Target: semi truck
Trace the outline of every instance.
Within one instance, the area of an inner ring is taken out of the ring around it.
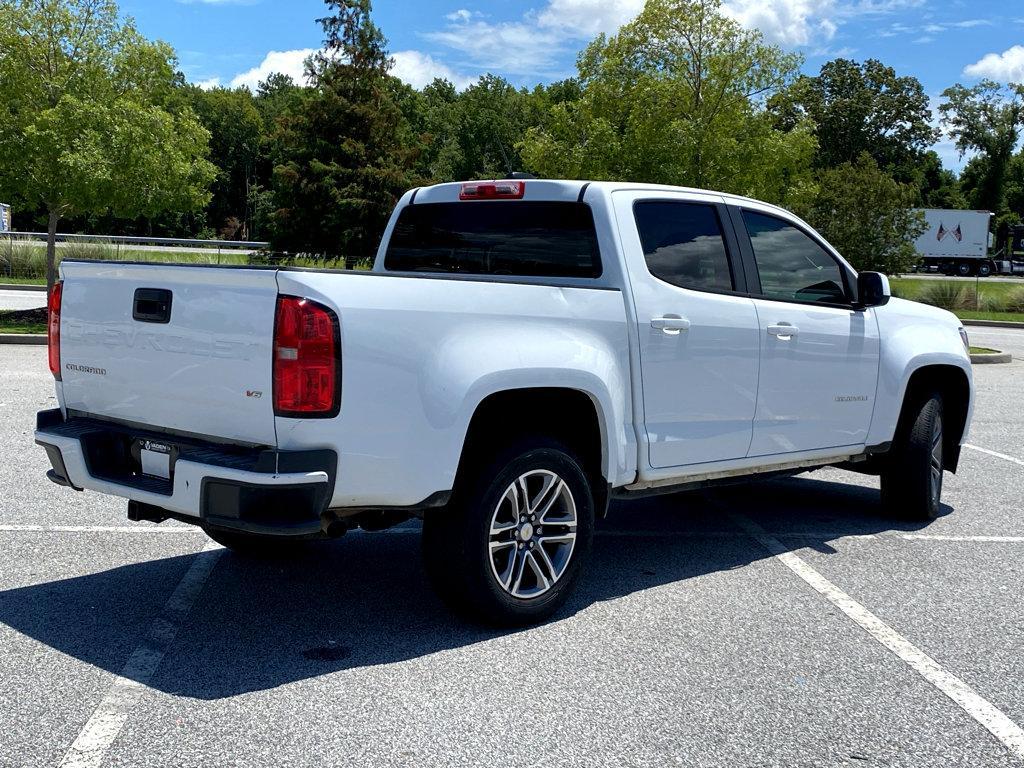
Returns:
[[[924,214],[928,229],[915,242],[915,247],[920,257],[919,269],[929,270],[934,269],[945,274],[965,277],[973,275],[987,276],[997,271],[997,265],[988,255],[991,240],[990,227],[992,212],[973,210],[927,209],[916,209]]]

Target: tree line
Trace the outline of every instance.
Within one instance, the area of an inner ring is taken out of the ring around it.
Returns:
[[[921,82],[876,60],[832,59],[815,75],[801,74],[802,59],[723,15],[719,0],[649,0],[639,16],[612,35],[599,35],[578,55],[576,76],[528,90],[489,74],[462,90],[442,79],[416,90],[392,75],[386,40],[371,18],[370,0],[326,0],[323,48],[307,61],[305,83],[274,74],[255,89],[200,88],[187,82],[169,45],[144,39],[112,0],[0,0],[0,198],[16,204],[16,226],[126,234],[269,240],[276,251],[315,257],[361,256],[373,253],[396,198],[407,188],[435,182],[504,176],[516,170],[556,178],[617,179],[691,186],[749,195],[790,208],[809,220],[859,268],[901,272],[914,260],[911,242],[925,225],[912,207],[979,208],[994,211],[1001,236],[1024,215],[1024,155],[1017,147],[1024,116],[1024,87],[984,81],[972,86],[956,84],[942,92],[937,125]],[[959,176],[944,167],[932,147],[944,131],[970,159]]]

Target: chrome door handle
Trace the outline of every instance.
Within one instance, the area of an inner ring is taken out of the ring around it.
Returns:
[[[667,334],[679,334],[680,332],[689,330],[691,324],[689,320],[676,315],[668,315],[661,317],[652,319],[651,324],[652,328],[661,330]]]
[[[780,340],[787,341],[798,334],[799,330],[796,326],[784,322],[767,326],[767,332],[771,335],[778,337]]]

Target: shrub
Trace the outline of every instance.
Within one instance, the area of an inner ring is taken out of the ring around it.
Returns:
[[[1024,313],[1024,286],[1015,287],[1015,288],[1007,294],[1005,302],[1005,310],[1009,312]]]
[[[923,289],[918,297],[918,301],[944,309],[952,311],[959,309],[964,309],[966,291],[963,287],[951,282],[937,281]],[[973,292],[971,297],[973,301]]]

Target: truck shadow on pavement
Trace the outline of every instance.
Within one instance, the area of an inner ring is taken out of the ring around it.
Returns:
[[[417,527],[380,534],[351,534],[336,542],[314,543],[295,561],[253,561],[224,551],[149,686],[171,694],[210,700],[263,690],[339,671],[409,660],[527,631],[504,631],[470,625],[452,616],[425,584]],[[881,510],[876,489],[797,478],[617,503],[608,519],[599,524],[590,566],[571,601],[551,622],[562,622],[594,605],[655,587],[738,568],[769,556],[762,546],[739,529],[729,515],[744,514],[794,550],[807,547],[834,553],[830,543],[845,536],[920,529],[922,525],[902,523]],[[88,575],[0,592],[0,622],[65,654],[117,674],[194,558],[191,554],[127,565]]]

